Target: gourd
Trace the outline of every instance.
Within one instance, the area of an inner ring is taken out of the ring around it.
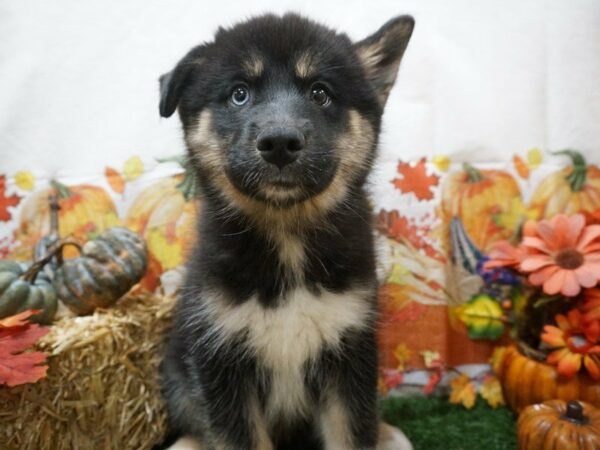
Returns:
[[[552,400],[543,403],[529,406],[521,414],[518,421],[518,441],[520,450],[553,450],[557,449],[574,450],[600,450],[600,411],[591,405],[582,402],[574,401],[567,402],[560,400]]]
[[[33,315],[30,320],[43,324],[50,324],[56,313],[58,304],[55,290],[48,276],[42,270],[43,264],[38,262],[28,266],[9,260],[0,260],[0,318],[7,317],[28,309],[41,310],[38,314]]]
[[[96,308],[110,306],[131,289],[146,273],[148,255],[146,245],[139,235],[126,228],[120,227],[115,227],[109,229],[95,239],[87,242],[81,248],[81,256],[67,260],[56,270],[54,277],[53,284],[59,298],[70,310],[79,315],[91,314]]]

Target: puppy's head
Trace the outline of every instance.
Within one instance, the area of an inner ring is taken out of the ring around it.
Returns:
[[[178,109],[190,155],[205,190],[226,197],[227,201],[243,208],[265,205],[282,209],[308,201],[325,209],[342,200],[350,188],[363,184],[374,158],[382,112],[413,29],[414,21],[410,16],[395,17],[369,38],[353,44],[348,37],[299,16],[290,14],[281,17],[267,15],[218,31],[213,41],[194,48],[172,70],[160,78],[160,115],[168,118]]]

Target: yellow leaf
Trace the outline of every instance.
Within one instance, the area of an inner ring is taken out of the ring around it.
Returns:
[[[450,382],[451,390],[449,401],[454,404],[462,404],[465,408],[470,409],[475,405],[476,395],[475,389],[473,384],[468,376],[464,374],[460,374]]]
[[[543,157],[541,150],[537,148],[534,148],[528,151],[527,158],[528,164],[530,169],[534,170],[535,169],[541,164]]]
[[[392,265],[390,274],[387,280],[387,283],[405,284],[406,275],[410,274],[409,270],[401,264],[396,263]]]
[[[423,359],[425,367],[427,368],[431,368],[433,364],[434,361],[440,361],[441,359],[440,353],[436,351],[427,350],[420,352],[420,353]]]
[[[144,169],[142,159],[138,156],[134,156],[125,161],[123,168],[123,175],[126,181],[132,181],[136,179],[143,173]]]
[[[398,362],[398,370],[403,372],[405,365],[410,359],[412,353],[405,343],[398,344],[393,353]]]
[[[437,155],[433,157],[431,161],[436,168],[440,171],[443,172],[447,172],[449,168],[451,160],[450,159],[447,155]]]
[[[35,177],[31,171],[18,171],[14,176],[14,181],[17,186],[22,190],[31,191],[35,184]]]
[[[124,192],[125,187],[125,183],[122,176],[114,169],[106,165],[105,170],[105,176],[108,183],[115,192],[121,194]]]
[[[488,404],[495,409],[500,405],[504,405],[505,403],[502,392],[502,389],[498,379],[494,376],[490,375],[485,377],[481,386],[480,391],[481,397],[485,399]]]

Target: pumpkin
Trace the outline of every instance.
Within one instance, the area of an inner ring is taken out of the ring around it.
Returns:
[[[572,164],[544,178],[533,193],[529,206],[534,219],[550,218],[560,213],[568,214],[568,215],[580,212],[592,212],[600,208],[600,169],[596,166],[587,164],[583,156],[578,152],[571,150],[567,150],[557,153],[566,155],[570,158]]]
[[[558,399],[566,401],[577,400],[585,401],[596,406],[600,406],[600,383],[594,381],[585,372],[579,372],[575,377],[568,379],[559,376],[555,367],[528,357],[522,354],[516,346],[503,347],[496,353],[492,364],[494,371],[502,386],[505,399],[508,405],[516,412],[522,411],[526,406],[553,399]]]
[[[126,293],[142,278],[145,273],[147,265],[147,251],[144,241],[135,233],[123,227],[115,227],[106,231],[98,237],[85,243],[81,250],[81,256],[66,261],[56,270],[54,278],[54,286],[61,301],[71,310],[79,315],[89,314],[99,307],[107,307],[114,303]]]
[[[511,238],[523,220],[524,210],[522,203],[520,190],[515,180],[509,173],[498,170],[479,170],[470,165],[465,163],[462,170],[451,174],[446,178],[442,190],[442,196],[439,213],[446,231],[453,218],[458,218],[464,226],[466,232],[476,246],[483,251],[489,250],[491,244],[499,240]],[[448,244],[448,233],[444,232],[443,241]]]
[[[0,260],[0,318],[8,317],[22,311],[30,309],[40,310],[40,313],[31,316],[32,321],[44,324],[50,323],[54,317],[57,310],[57,297],[51,281],[45,273],[41,272],[42,265],[33,264],[29,266],[9,260]]]
[[[36,192],[26,197],[24,201],[20,212],[18,229],[13,233],[18,245],[11,253],[12,259],[27,260],[33,255],[31,251],[42,238],[50,233],[51,215],[51,206],[47,198],[54,194],[58,194],[59,210],[58,216],[59,236],[70,236],[82,242],[94,237],[101,232],[111,227],[121,225],[113,200],[107,192],[100,187],[86,184],[71,186],[67,186],[53,180],[50,187]],[[77,257],[77,251],[72,248],[67,248],[62,255],[66,258]]]
[[[560,400],[551,400],[546,402],[529,406],[520,415],[518,421],[518,441],[520,450],[600,450],[600,411],[591,405],[582,402],[574,401],[567,402]]]
[[[161,272],[173,269],[183,264],[189,250],[192,246],[195,235],[195,220],[197,213],[197,206],[194,200],[195,194],[195,187],[193,177],[190,173],[186,173],[163,179],[142,191],[128,210],[125,222],[127,227],[144,237],[147,242],[152,276],[159,276]]]

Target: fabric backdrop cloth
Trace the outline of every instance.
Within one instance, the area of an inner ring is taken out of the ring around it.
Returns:
[[[0,194],[0,249],[2,257],[31,258],[31,247],[48,229],[47,195],[51,179],[61,192],[61,234],[72,234],[85,241],[111,225],[126,224],[146,237],[151,251],[150,272],[143,285],[147,289],[173,289],[179,279],[196,211],[179,164],[161,160],[184,152],[178,120],[158,117],[158,76],[171,69],[191,46],[210,39],[216,29],[262,12],[297,11],[348,33],[354,40],[367,36],[393,16],[408,13],[416,17],[416,28],[385,111],[379,161],[371,179],[381,259],[382,369],[395,369],[400,362],[421,367],[425,351],[437,351],[448,364],[486,363],[493,343],[470,340],[453,312],[465,300],[452,273],[448,232],[451,218],[458,213],[465,233],[484,251],[495,240],[512,235],[524,218],[543,216],[531,206],[541,181],[568,164],[567,159],[549,153],[564,148],[578,149],[592,166],[600,161],[600,3],[595,0],[497,1],[392,0],[294,1],[289,0],[227,1],[174,0],[0,2]],[[467,161],[492,181],[480,194],[470,192],[462,166]],[[464,200],[465,211],[453,211],[452,199]]]

